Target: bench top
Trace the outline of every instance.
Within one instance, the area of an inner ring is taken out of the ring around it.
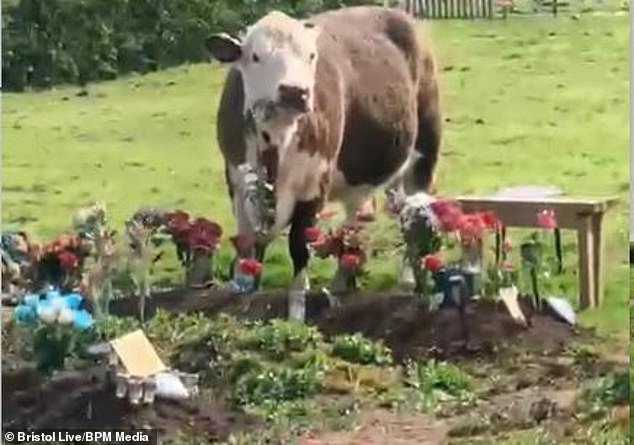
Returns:
[[[456,198],[460,203],[475,207],[496,207],[503,206],[507,207],[540,208],[551,208],[556,211],[563,210],[573,211],[576,213],[602,213],[613,207],[619,201],[618,197],[613,196],[605,197],[577,197],[573,196],[539,197],[519,197],[497,196],[460,196]]]

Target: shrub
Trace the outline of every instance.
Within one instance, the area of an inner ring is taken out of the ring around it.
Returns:
[[[287,357],[293,352],[300,352],[316,347],[322,339],[321,333],[314,327],[294,322],[282,320],[273,320],[267,324],[256,329],[250,342],[255,348],[275,359],[281,359]]]
[[[94,80],[110,79],[129,72],[146,72],[183,63],[204,61],[208,57],[204,43],[209,34],[216,31],[236,32],[274,8],[302,17],[322,10],[349,5],[375,3],[371,0],[136,0],[18,0],[3,4],[2,19],[2,68],[3,88],[12,91],[21,91],[28,87],[43,88],[62,83],[77,83],[81,85]]]
[[[338,336],[333,339],[333,355],[353,363],[365,364],[388,365],[392,363],[392,358],[390,349],[385,346],[381,341],[375,342],[364,337],[360,334],[346,335]]]
[[[433,360],[425,363],[421,362],[411,362],[406,365],[406,383],[411,387],[423,393],[433,396],[437,393],[445,394],[451,397],[462,398],[470,394],[472,387],[472,381],[469,375],[456,366],[445,362],[437,362]]]

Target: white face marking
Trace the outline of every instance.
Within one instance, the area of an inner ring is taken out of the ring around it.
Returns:
[[[246,34],[242,46],[242,55],[236,65],[242,74],[245,92],[245,111],[251,109],[254,104],[263,101],[279,102],[279,89],[282,84],[304,89],[308,92],[307,96],[308,108],[312,109],[314,96],[315,72],[317,60],[317,39],[320,31],[313,27],[306,27],[304,22],[290,17],[280,12],[271,12],[253,25]]]

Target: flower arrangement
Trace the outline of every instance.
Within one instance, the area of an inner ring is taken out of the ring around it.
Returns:
[[[108,224],[106,208],[101,202],[94,205],[78,209],[75,213],[73,219],[73,225],[79,243],[86,254],[81,273],[83,290],[94,303],[94,312],[98,319],[109,314],[109,304],[113,296],[112,277],[116,269],[117,255],[115,244],[116,231],[111,229]],[[69,256],[67,265],[71,266],[71,260]]]
[[[58,289],[50,288],[45,294],[26,294],[21,304],[15,307],[13,315],[17,323],[29,326],[34,329],[33,346],[33,354],[39,370],[46,373],[56,369],[63,368],[66,358],[75,346],[74,342],[77,338],[77,334],[90,328],[94,322],[90,313],[82,308],[84,299],[81,295],[74,293],[62,295]]]
[[[71,234],[62,234],[50,242],[43,245],[40,251],[35,258],[36,278],[34,286],[39,289],[44,289],[50,286],[61,289],[62,292],[70,292],[76,289],[80,286],[85,267],[86,261],[91,252],[91,246],[78,236]]]
[[[203,217],[199,217],[192,220],[189,214],[181,210],[176,211],[165,214],[165,230],[171,237],[176,247],[178,259],[186,270],[186,285],[191,286],[204,286],[213,279],[212,272],[213,256],[218,247],[223,232],[220,225]]]
[[[333,292],[346,292],[356,290],[358,286],[358,279],[364,272],[364,266],[367,259],[365,249],[366,241],[363,236],[362,226],[345,225],[337,229],[324,232],[315,226],[305,229],[305,239],[314,252],[316,256],[321,258],[336,257],[338,264],[337,272],[330,287]]]
[[[2,261],[2,292],[12,294],[17,290],[26,288],[32,284],[34,271],[32,267],[34,262],[37,258],[39,246],[32,244],[29,237],[26,232],[13,230],[7,230],[2,233],[0,241],[0,253]]]
[[[139,294],[139,311],[140,319],[144,322],[146,301],[151,295],[151,284],[153,267],[160,259],[164,252],[159,248],[167,238],[162,231],[164,227],[164,214],[160,210],[152,208],[140,208],[125,224],[125,231],[129,248],[129,264],[133,279]]]
[[[448,277],[458,272],[463,274],[472,295],[477,292],[477,278],[481,273],[481,259],[485,232],[498,232],[502,225],[496,216],[491,212],[464,213],[456,201],[440,200],[425,194],[421,193],[407,198],[400,210],[401,228],[405,243],[404,261],[405,265],[405,281],[413,281],[415,292],[430,298],[440,295],[441,300],[447,293]],[[460,248],[460,257],[455,262],[443,261],[441,253],[450,251],[456,244]]]

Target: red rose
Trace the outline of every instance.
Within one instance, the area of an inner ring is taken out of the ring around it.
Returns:
[[[506,253],[510,253],[512,250],[512,243],[510,239],[505,239],[502,245],[502,251]]]
[[[323,235],[320,229],[315,227],[308,227],[310,228],[306,228],[304,233],[306,241],[309,243],[315,243],[321,239]]]
[[[79,260],[77,256],[73,253],[69,251],[61,251],[57,256],[60,265],[64,270],[69,271],[76,269],[79,265]]]
[[[355,270],[359,267],[361,263],[361,259],[358,255],[350,254],[343,254],[340,259],[340,264],[342,268],[350,270]]]
[[[261,273],[263,268],[261,263],[254,259],[239,259],[239,267],[242,273],[255,277],[259,276]]]
[[[421,268],[428,270],[433,273],[437,272],[443,267],[443,263],[441,259],[438,255],[430,254],[422,258],[421,263]]]
[[[432,210],[440,222],[441,230],[445,232],[452,232],[458,229],[461,217],[463,216],[462,212],[459,206],[456,202],[447,200],[439,200],[429,204]]]
[[[498,230],[501,225],[501,224],[495,213],[491,211],[486,211],[488,212],[481,212],[480,216],[486,228],[490,229],[491,230]]]
[[[537,221],[539,226],[545,229],[553,229],[559,227],[556,219],[554,210],[549,209],[541,211],[537,215]]]

